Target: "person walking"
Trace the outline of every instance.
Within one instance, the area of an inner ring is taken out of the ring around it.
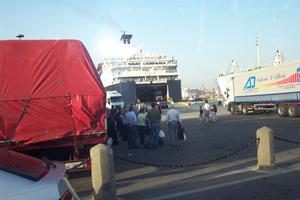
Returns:
[[[214,104],[213,104],[211,112],[212,120],[213,121],[215,122],[217,119],[217,106]]]
[[[116,122],[116,125],[117,135],[119,135],[119,137],[122,137],[122,131],[121,133],[122,129],[122,122],[123,118],[122,116],[122,112],[121,108],[118,107],[115,113],[114,118]]]
[[[122,137],[122,141],[127,141],[128,133],[128,122],[125,120],[127,120],[126,117],[125,117],[128,112],[128,108],[126,107],[125,107],[121,110],[121,114],[120,116],[122,124],[120,131],[121,137]]]
[[[146,120],[147,114],[144,108],[142,108],[144,107],[140,108],[138,116],[138,120],[137,123],[139,132],[140,142],[142,146],[145,146],[145,138],[147,130],[147,124]]]
[[[154,102],[152,102],[151,105],[151,109],[148,111],[147,120],[149,120],[150,128],[151,129],[149,135],[149,148],[158,148],[158,144],[159,134],[161,128],[160,123],[161,119],[161,115],[160,111],[159,111],[156,103]]]
[[[178,126],[179,122],[181,125],[181,121],[179,112],[173,108],[172,108],[168,110],[166,116],[167,119],[168,133],[170,141],[170,145],[173,147],[177,147],[178,145]]]
[[[209,122],[209,119],[211,107],[207,100],[205,100],[205,103],[203,107],[203,116],[206,122]]]
[[[112,144],[113,146],[113,141],[114,143],[117,139],[116,130],[115,121],[113,115],[113,111],[108,109],[106,110],[107,116],[107,136],[108,136],[107,140],[107,144],[111,146]]]
[[[200,123],[202,121],[203,117],[203,107],[204,106],[200,105],[199,110],[199,117]]]
[[[112,145],[118,145],[118,138],[116,126],[116,122],[114,116],[114,112],[116,111],[107,109],[107,131],[108,137],[111,137],[113,142]]]

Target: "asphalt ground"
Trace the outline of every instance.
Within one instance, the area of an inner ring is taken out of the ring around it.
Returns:
[[[273,129],[275,136],[293,141],[300,141],[300,118],[281,118],[273,114],[231,115],[221,106],[218,110],[218,121],[207,123],[199,121],[198,105],[188,107],[176,107],[181,114],[187,138],[178,148],[170,147],[167,138],[164,144],[156,150],[142,149],[128,149],[126,142],[120,142],[119,146],[114,146],[114,155],[121,159],[114,159],[117,194],[117,199],[131,200],[140,199],[212,199],[273,199],[300,199],[299,185],[300,181],[300,145],[292,143],[275,140],[276,166],[273,170],[256,170],[257,158],[256,154],[257,148],[254,142],[257,129],[267,126]],[[86,172],[70,178],[71,183],[82,199],[90,199],[92,190],[90,173]],[[167,133],[165,123],[161,128]]]

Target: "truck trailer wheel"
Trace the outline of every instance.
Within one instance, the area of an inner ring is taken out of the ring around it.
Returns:
[[[288,115],[291,117],[297,117],[298,115],[298,106],[293,104],[291,105],[289,105],[288,108]]]
[[[288,113],[288,111],[287,106],[283,104],[279,104],[277,110],[278,115],[281,117],[286,117]]]
[[[234,114],[235,113],[234,104],[230,104],[229,107],[229,111],[232,113],[230,114]]]
[[[248,106],[246,105],[242,105],[242,113],[245,115],[249,114],[248,113]]]

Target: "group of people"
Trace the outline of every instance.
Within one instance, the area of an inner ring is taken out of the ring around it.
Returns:
[[[112,141],[112,145],[118,145],[119,141],[119,137],[121,137],[122,141],[127,141],[129,149],[142,148],[157,149],[160,143],[161,139],[160,135],[161,131],[161,121],[166,121],[168,130],[167,134],[169,138],[170,144],[173,148],[179,145],[179,138],[180,132],[184,131],[179,113],[176,109],[172,108],[169,109],[166,114],[166,118],[162,120],[161,111],[160,106],[155,102],[151,102],[151,107],[148,111],[148,107],[140,103],[135,105],[131,104],[127,107],[121,108],[115,108],[108,110],[107,121],[107,130],[108,136]],[[205,104],[200,106],[200,112],[199,117],[201,121],[209,122],[217,120],[217,108],[216,104],[210,105],[206,99]]]
[[[205,100],[205,104],[200,106],[200,111],[199,116],[200,120],[204,119],[206,122],[213,121],[215,122],[217,119],[217,106],[215,104],[211,105],[209,104],[207,100]]]
[[[138,148],[142,148],[157,149],[160,143],[161,124],[162,122],[161,111],[158,104],[152,101],[150,110],[143,104],[132,105],[132,104],[127,107],[121,108],[114,108],[110,110],[107,110],[107,128],[108,138],[112,139],[112,145],[118,145],[119,141],[119,136],[121,141],[127,141],[128,145],[128,148],[133,149]],[[178,111],[172,108],[167,111],[166,118],[168,130],[168,134],[170,141],[170,145],[174,147],[178,146],[178,129],[181,125],[181,121],[180,116]]]

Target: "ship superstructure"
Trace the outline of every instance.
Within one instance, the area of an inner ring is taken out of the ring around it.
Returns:
[[[177,71],[177,62],[174,58],[170,57],[137,52],[135,55],[127,58],[125,57],[119,57],[105,58],[103,64],[103,72],[109,71],[111,80],[107,79],[106,86],[119,83],[121,82],[134,81],[138,84],[153,83],[165,83],[169,80],[176,80],[180,78]]]
[[[130,98],[127,98],[127,103],[132,103],[137,99],[147,102],[150,101],[161,100],[165,100],[169,97],[171,97],[176,101],[181,101],[181,84],[178,71],[177,70],[177,60],[172,57],[164,55],[157,55],[145,52],[141,49],[138,50],[131,45],[131,41],[132,35],[124,33],[121,37],[122,44],[120,48],[120,55],[112,56],[104,58],[103,63],[100,64],[101,78],[105,87],[109,90],[117,90],[123,94],[127,93],[131,93]],[[135,95],[135,99],[131,97]]]

